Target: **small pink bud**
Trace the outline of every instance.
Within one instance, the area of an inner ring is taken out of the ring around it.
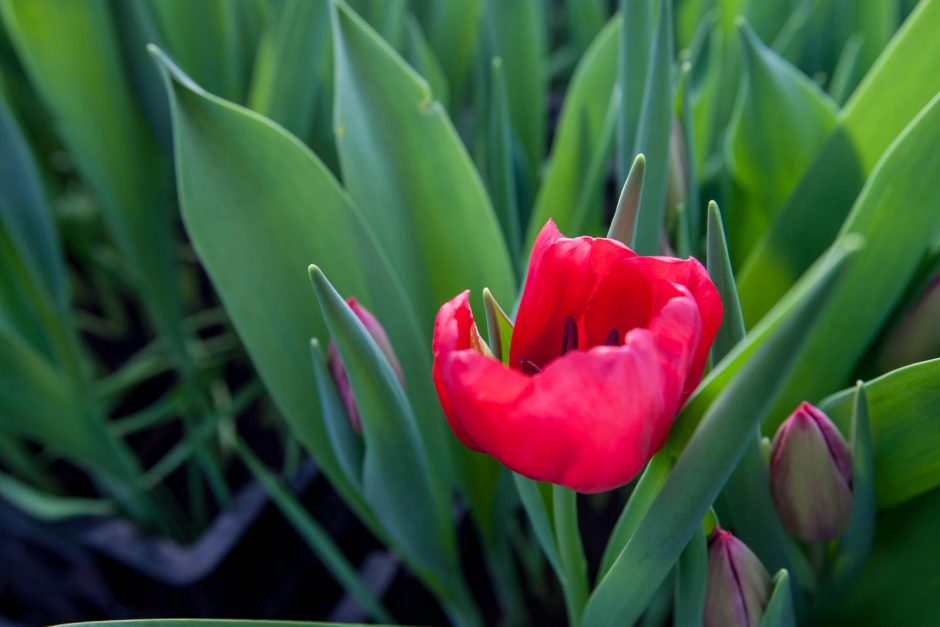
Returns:
[[[357,302],[356,297],[349,297],[347,303],[384,355],[392,368],[402,386],[404,386],[404,378],[402,370],[386,333],[374,315]],[[328,353],[328,362],[332,377],[345,406],[350,420],[354,428],[358,433],[362,433],[362,424],[360,415],[356,406],[355,399],[348,377],[347,373],[335,345],[331,340]]]
[[[755,627],[759,624],[767,603],[772,585],[769,573],[753,552],[730,532],[716,528],[709,540],[707,584],[703,618],[703,627]]]
[[[840,536],[848,526],[853,504],[851,451],[845,440],[830,420],[821,410],[804,401],[780,426],[771,444],[770,472],[772,493],[777,511],[785,528],[796,537],[807,542],[818,542],[831,540]]]

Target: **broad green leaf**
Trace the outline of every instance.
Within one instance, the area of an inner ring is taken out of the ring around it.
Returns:
[[[341,3],[331,3],[336,81],[335,120],[339,153],[346,187],[377,237],[416,308],[421,328],[431,331],[433,316],[441,304],[467,288],[477,292],[487,285],[500,299],[510,299],[514,293],[513,271],[506,246],[482,182],[443,108],[431,99],[426,82],[416,75],[361,19]]]
[[[277,506],[338,583],[376,620],[391,624],[393,620],[381,603],[363,583],[359,574],[330,536],[329,532],[320,525],[276,475],[266,468],[245,443],[238,438],[236,448],[242,460],[259,483],[263,486]]]
[[[734,196],[731,240],[734,244],[733,257],[743,260],[747,252],[765,231],[777,209],[782,205],[798,183],[835,124],[838,108],[815,83],[764,45],[745,21],[739,27],[747,78],[743,83],[727,139],[727,162],[733,176]]]
[[[508,100],[505,69],[501,57],[495,57],[492,61],[491,69],[490,96],[486,112],[487,117],[485,174],[493,204],[509,249],[512,260],[516,261],[520,259],[521,233],[520,214],[513,157],[514,140]]]
[[[346,296],[355,296],[382,322],[401,361],[406,380],[413,382],[413,401],[421,408],[424,427],[446,437],[446,423],[439,417],[436,396],[430,386],[430,366],[425,337],[419,332],[410,307],[383,254],[352,203],[323,164],[303,144],[260,115],[217,98],[199,88],[156,49],[153,53],[164,70],[172,104],[180,205],[187,232],[259,374],[280,411],[339,492],[374,531],[376,523],[363,499],[345,478],[330,445],[311,375],[308,339],[326,337],[326,327],[311,294],[305,268],[314,261],[331,272],[336,285]],[[446,459],[448,449],[444,439],[437,453]],[[358,259],[356,264],[345,263],[348,258]]]
[[[652,255],[660,253],[665,206],[669,156],[670,135],[673,116],[673,80],[672,76],[673,50],[671,0],[661,0],[657,25],[650,53],[650,60],[638,122],[634,152],[646,156],[646,167],[633,236],[634,250],[640,255]]]
[[[364,456],[364,448],[361,435],[355,431],[339,393],[324,361],[324,356],[318,341],[314,338],[311,342],[311,358],[313,365],[313,372],[321,409],[331,446],[344,473],[351,483],[358,487],[362,485],[362,467]]]
[[[414,412],[391,366],[365,328],[318,267],[311,265],[310,274],[318,302],[345,367],[362,420],[365,443],[365,454],[362,473],[363,493],[397,548],[436,593],[449,597],[462,585],[449,500],[439,481],[433,480],[426,452],[429,443],[421,441]]]
[[[865,383],[864,387],[867,403],[873,452],[875,492],[879,508],[893,507],[940,485],[940,459],[933,453],[940,444],[940,427],[936,418],[940,413],[940,358],[899,369]],[[822,401],[819,406],[838,424],[843,433],[848,433],[851,426],[855,389],[846,389]]]
[[[839,540],[834,553],[828,575],[836,586],[847,586],[863,567],[868,556],[875,533],[876,518],[875,471],[866,387],[861,381],[856,384],[853,397],[851,445],[852,449],[852,483],[853,501],[851,517],[847,528]]]
[[[635,154],[637,131],[647,83],[647,76],[650,69],[650,59],[653,30],[652,3],[647,0],[619,0],[619,12],[622,25],[619,33],[618,48],[617,89],[621,91],[621,106],[617,129],[617,171],[619,179],[626,179],[628,174],[628,166]]]
[[[520,145],[525,156],[525,174],[531,187],[537,180],[545,149],[547,112],[546,101],[548,91],[546,61],[547,52],[546,13],[543,0],[486,0],[485,17],[492,54],[501,58],[504,71],[507,99],[513,135]]]
[[[683,550],[675,569],[673,620],[674,627],[698,627],[702,626],[707,577],[707,562],[708,555],[707,542],[704,527],[700,526]]]
[[[587,160],[582,164],[583,168],[580,182],[580,191],[575,211],[571,223],[571,236],[596,230],[592,225],[601,221],[602,215],[591,215],[591,209],[597,206],[597,198],[603,187],[608,174],[610,160],[615,144],[618,114],[621,107],[619,91],[615,90],[611,93],[610,101],[596,144],[592,146]]]
[[[885,150],[940,89],[940,73],[933,71],[940,61],[940,39],[934,35],[940,28],[940,0],[924,0],[908,18],[840,113],[836,126],[793,193],[777,213],[766,236],[754,248],[739,274],[739,287],[746,321],[751,325],[768,311],[812,262],[833,240],[863,185]]]
[[[858,68],[863,39],[860,33],[856,33],[846,42],[829,84],[828,90],[833,100],[841,106],[849,96],[851,91],[858,82]]]
[[[764,428],[773,429],[801,400],[820,397],[841,387],[902,295],[940,225],[940,201],[932,183],[940,174],[940,155],[933,140],[940,134],[940,94],[923,110],[885,154],[869,178],[842,229],[837,241],[862,236],[868,244],[864,250],[853,260],[810,334],[797,371],[783,392]]]
[[[107,4],[100,0],[77,0],[65,3],[48,0],[4,0],[0,8],[8,32],[34,84],[55,118],[60,133],[80,172],[101,202],[106,223],[134,277],[138,291],[155,326],[168,336],[181,353],[184,347],[171,216],[167,208],[168,170],[137,106],[121,61],[116,32]]]
[[[578,65],[569,84],[550,156],[528,228],[525,251],[530,250],[537,234],[549,219],[553,219],[561,232],[574,234],[572,228],[581,188],[581,174],[583,169],[582,146],[594,146],[598,143],[617,73],[617,50],[620,19],[615,16],[599,34]]]
[[[774,576],[772,592],[758,627],[792,627],[796,626],[789,575],[786,570],[781,570]]]
[[[710,406],[627,544],[591,596],[584,617],[585,627],[630,624],[638,618],[678,558],[745,450],[762,418],[771,408],[774,398],[790,375],[807,329],[811,328],[822,304],[826,301],[850,254],[848,248],[839,248],[821,265],[817,280],[792,315],[782,322],[754,352],[745,370],[741,371]]]
[[[153,42],[168,51],[185,71],[208,90],[232,101],[241,102],[244,98],[247,74],[239,29],[238,0],[200,0],[196,3],[189,0],[149,0],[148,5],[160,34],[160,40]]]
[[[603,27],[608,17],[607,1],[603,0],[565,0],[565,10],[571,39],[577,50],[579,58],[587,50],[593,40]]]
[[[287,0],[265,30],[258,48],[248,98],[249,107],[284,126],[294,135],[303,140],[309,139],[315,116],[315,109],[322,98],[322,91],[330,88],[322,82],[319,66],[330,50],[328,0]]]

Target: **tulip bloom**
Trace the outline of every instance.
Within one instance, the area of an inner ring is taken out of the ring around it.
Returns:
[[[848,444],[826,415],[811,404],[804,402],[780,426],[771,444],[770,477],[773,498],[782,523],[788,531],[806,542],[821,542],[835,539],[843,533],[850,521],[854,499],[852,483],[853,475],[851,452]]]
[[[360,321],[388,361],[400,384],[404,387],[404,378],[402,370],[386,333],[381,325],[371,312],[358,303],[355,297],[350,297],[346,300],[350,308]],[[348,416],[353,427],[357,433],[362,433],[362,421],[356,405],[355,398],[345,369],[335,344],[331,341],[328,353],[328,365],[335,385],[346,408]]]
[[[454,433],[465,446],[492,456],[511,469],[535,480],[555,483],[586,493],[609,490],[627,484],[664,443],[675,415],[700,380],[710,347],[721,321],[721,298],[701,264],[693,259],[638,256],[623,244],[609,239],[584,237],[565,239],[550,220],[539,234],[531,254],[529,270],[511,342],[509,364],[504,364],[481,351],[467,291],[442,306],[436,319],[433,343],[435,384],[443,410]]]

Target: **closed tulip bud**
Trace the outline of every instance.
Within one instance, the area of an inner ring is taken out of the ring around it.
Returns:
[[[776,508],[783,524],[790,533],[807,542],[821,542],[837,538],[847,528],[853,504],[851,452],[847,443],[827,416],[817,408],[804,401],[779,428],[771,444],[770,470],[772,493]]]
[[[709,541],[707,583],[703,619],[703,627],[757,627],[766,607],[772,586],[770,574],[753,552],[730,532],[716,528]]]
[[[354,297],[349,297],[347,303],[379,348],[389,363],[401,384],[405,384],[402,370],[386,333],[374,315],[357,302]],[[345,406],[350,420],[354,428],[358,433],[362,433],[362,424],[348,376],[335,345],[332,341],[329,347],[328,361],[331,374],[335,384]]]

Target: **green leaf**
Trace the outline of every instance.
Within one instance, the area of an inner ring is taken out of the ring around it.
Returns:
[[[940,358],[898,369],[863,384],[870,423],[872,453],[874,465],[874,490],[879,508],[893,507],[940,485],[940,461],[934,453],[940,442],[940,426],[935,418],[940,410],[940,388],[936,385],[940,374]],[[851,426],[856,390],[851,388],[833,395],[821,402],[820,406],[846,434]],[[861,445],[864,432],[860,428],[858,435]]]
[[[639,201],[643,185],[645,166],[645,158],[644,154],[637,154],[631,166],[622,189],[618,202],[607,236],[608,238],[617,240],[627,245],[631,244],[633,231],[635,224]]]
[[[836,586],[847,586],[863,567],[867,558],[874,538],[876,521],[875,471],[869,412],[865,385],[860,380],[855,387],[852,412],[852,434],[851,438],[853,475],[852,480],[853,504],[851,517],[847,528],[839,540],[833,557],[829,575]]]
[[[559,578],[563,577],[561,568],[552,520],[549,516],[545,501],[542,497],[537,483],[521,475],[513,473],[514,482],[519,496],[535,535],[543,552]]]
[[[724,483],[731,474],[762,418],[770,408],[775,396],[791,373],[799,346],[845,265],[850,250],[847,246],[838,249],[821,265],[815,281],[798,307],[754,352],[748,362],[748,368],[740,373],[711,405],[624,549],[591,595],[584,617],[585,627],[631,623],[638,618],[694,533]]]
[[[738,30],[742,41],[744,65],[747,69],[747,80],[743,82],[726,143],[727,160],[735,187],[731,241],[735,243],[734,255],[741,259],[766,230],[773,216],[801,179],[836,122],[837,107],[817,85],[763,44],[748,24],[742,20]]]
[[[446,107],[449,100],[449,89],[447,79],[441,66],[429,44],[417,19],[409,15],[405,22],[406,32],[406,56],[412,67],[428,81],[429,87],[434,97]]]
[[[717,363],[739,342],[743,339],[746,333],[735,281],[727,247],[720,210],[713,200],[708,206],[707,241],[707,267],[709,275],[720,295],[723,308],[722,321],[712,347],[712,362]]]
[[[597,198],[603,189],[608,172],[611,155],[613,151],[618,117],[618,113],[621,107],[619,91],[615,90],[611,93],[610,102],[596,143],[592,148],[581,176],[580,191],[575,212],[572,219],[571,230],[572,235],[595,230],[590,226],[601,221],[602,215],[591,216],[592,205],[597,206]]]
[[[394,622],[381,603],[363,583],[359,575],[329,534],[312,516],[274,473],[268,470],[241,439],[236,439],[236,449],[243,462],[247,466],[251,473],[264,488],[285,517],[345,591],[354,597],[375,620],[387,623]]]
[[[485,0],[466,0],[459,2],[433,2],[430,7],[429,25],[427,29],[429,42],[443,68],[448,81],[451,107],[455,110],[464,104],[467,80],[477,41]]]
[[[580,57],[603,27],[607,19],[607,2],[603,0],[565,0],[565,11],[571,39]]]
[[[501,57],[504,73],[507,99],[513,137],[518,141],[525,158],[525,175],[530,186],[534,186],[538,176],[545,149],[547,112],[546,101],[548,91],[546,62],[547,54],[547,41],[545,8],[543,0],[486,0],[486,22],[492,55]]]
[[[794,627],[796,623],[793,606],[792,594],[790,585],[788,572],[784,569],[778,572],[774,578],[774,586],[758,627]]]
[[[467,288],[477,292],[487,285],[500,299],[510,299],[514,293],[513,271],[504,240],[480,177],[442,107],[432,100],[426,84],[361,19],[341,3],[331,3],[336,81],[335,123],[345,186],[370,224],[416,307],[421,328],[432,329],[433,316],[441,304]]]
[[[7,231],[20,256],[29,267],[31,275],[37,278],[46,295],[64,310],[68,310],[68,294],[66,282],[64,258],[55,230],[51,212],[43,189],[39,171],[28,142],[4,95],[0,91],[0,226]]]
[[[933,180],[940,175],[940,155],[932,139],[940,134],[940,95],[937,95],[886,153],[872,174],[843,226],[837,241],[862,236],[869,244],[853,261],[809,335],[804,354],[800,356],[799,368],[778,401],[765,428],[772,429],[803,399],[820,397],[837,389],[847,378],[899,300],[940,225],[940,217]]]
[[[137,619],[135,620],[117,620],[97,622],[70,623],[76,627],[357,627],[353,624],[339,623],[287,621],[255,620],[207,619]],[[363,624],[358,627],[365,627]]]
[[[362,420],[366,446],[362,473],[363,493],[402,554],[439,594],[446,594],[463,585],[459,571],[453,525],[450,518],[450,503],[439,481],[433,481],[425,451],[429,443],[422,442],[413,410],[391,366],[360,321],[318,267],[311,266],[310,275],[321,309],[345,367]]]
[[[490,96],[487,108],[486,151],[485,169],[488,186],[501,227],[513,261],[520,259],[521,233],[520,215],[513,158],[513,128],[510,120],[505,71],[501,58],[495,56],[492,60],[491,69]]]
[[[195,3],[188,0],[161,0],[147,3],[160,33],[160,40],[153,42],[171,53],[185,71],[208,90],[232,101],[241,102],[245,94],[247,67],[239,30],[238,0],[201,0]]]
[[[324,357],[318,341],[314,338],[311,342],[311,357],[320,405],[330,443],[340,465],[350,483],[358,487],[362,485],[362,467],[364,456],[364,449],[361,435],[355,431],[346,410],[324,361]]]
[[[780,208],[768,232],[751,253],[738,276],[745,321],[752,324],[759,319],[833,240],[870,173],[888,147],[940,90],[940,73],[932,71],[940,61],[940,38],[933,35],[940,29],[940,0],[926,0],[921,2],[892,40],[839,115],[837,125],[787,202]],[[805,224],[814,224],[812,229],[805,228]]]
[[[330,51],[328,0],[287,0],[265,30],[258,48],[247,101],[251,108],[282,125],[295,136],[304,140],[309,138],[319,102],[331,88],[321,80],[320,64]]]
[[[128,266],[153,324],[167,336],[181,354],[185,353],[172,221],[166,202],[169,190],[169,172],[139,110],[121,62],[115,26],[104,1],[78,0],[64,4],[50,0],[4,0],[0,7],[6,27],[31,80],[55,118],[61,136],[80,173],[101,202],[106,223]]]
[[[617,47],[620,19],[616,16],[604,27],[579,63],[569,84],[549,159],[529,224],[524,251],[530,250],[537,234],[548,220],[552,218],[562,233],[571,233],[582,185],[582,173],[583,167],[582,146],[594,147],[598,144],[616,78],[617,68]]]
[[[940,491],[935,490],[879,515],[875,543],[862,572],[839,597],[821,600],[825,604],[813,615],[813,623],[835,627],[878,627],[889,625],[929,626],[936,622],[936,601],[940,586],[937,577],[937,553],[936,548],[937,526],[940,519]]]
[[[636,137],[647,84],[647,75],[650,68],[650,64],[653,24],[651,3],[647,0],[619,0],[619,12],[622,25],[619,33],[618,48],[617,88],[621,93],[621,105],[617,131],[617,172],[620,179],[628,178],[627,165],[636,153]]]
[[[4,499],[35,519],[48,522],[67,519],[80,516],[105,516],[117,514],[117,509],[114,504],[106,500],[61,496],[46,493],[31,487],[4,473],[0,473],[0,495]]]
[[[640,255],[652,255],[660,253],[665,206],[669,156],[670,135],[673,116],[672,66],[673,62],[673,50],[671,0],[661,0],[657,27],[651,50],[650,61],[636,135],[635,153],[646,155],[646,167],[633,236],[634,250]]]
[[[187,232],[259,374],[283,416],[346,501],[374,532],[378,528],[367,504],[344,476],[331,447],[311,377],[308,339],[326,336],[326,327],[311,295],[304,269],[314,260],[330,271],[342,293],[356,296],[382,323],[401,360],[406,380],[414,382],[413,400],[429,418],[424,425],[445,437],[446,422],[438,418],[439,406],[431,385],[419,385],[430,380],[430,361],[426,352],[426,338],[419,332],[411,308],[379,247],[346,194],[322,163],[303,144],[260,115],[217,98],[199,88],[155,48],[153,53],[165,73],[172,106],[180,204]],[[448,448],[442,443],[437,453],[446,459]],[[344,262],[349,257],[359,260],[355,265]]]
[[[707,560],[708,556],[706,536],[704,526],[700,526],[683,550],[675,569],[675,577],[673,619],[673,627],[700,627],[702,623],[707,579]]]

